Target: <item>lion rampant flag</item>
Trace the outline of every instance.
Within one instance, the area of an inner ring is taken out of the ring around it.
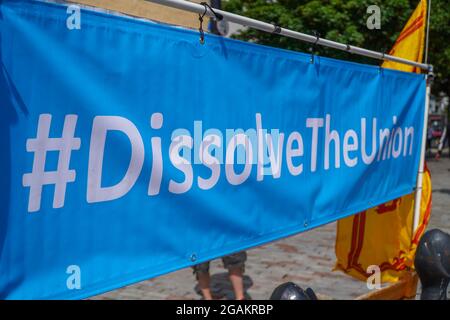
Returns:
[[[427,2],[426,0],[421,0],[419,4],[415,10],[397,39],[389,54],[394,56],[418,62],[422,62],[425,43],[426,24]],[[385,61],[382,65],[383,68],[388,68],[408,72],[415,72],[420,73],[420,69],[408,65],[390,61]]]
[[[335,251],[337,259],[336,268],[354,277],[364,281],[372,274],[368,272],[368,267],[375,265],[381,269],[381,282],[396,282],[402,277],[405,271],[413,269],[413,261],[418,242],[428,224],[431,208],[431,178],[429,170],[426,168],[423,181],[423,189],[421,201],[421,211],[418,229],[413,234],[412,229],[414,210],[414,193],[402,197],[338,221]],[[425,37],[425,21],[427,9],[427,0],[422,0],[417,7],[399,36],[389,54],[418,62],[422,62]],[[420,72],[416,67],[389,61],[382,63],[382,67],[411,72]]]

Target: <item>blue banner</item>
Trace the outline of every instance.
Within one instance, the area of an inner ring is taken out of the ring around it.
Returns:
[[[0,8],[0,133],[2,178],[0,182],[0,298],[84,298],[317,227],[412,192],[415,184],[420,152],[425,90],[424,76],[319,57],[287,51],[206,35],[205,44],[200,45],[198,32],[64,5],[30,1],[1,1]]]

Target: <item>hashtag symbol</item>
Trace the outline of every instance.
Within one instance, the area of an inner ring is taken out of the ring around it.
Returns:
[[[42,187],[45,185],[55,185],[53,204],[53,208],[60,208],[64,206],[65,196],[67,183],[75,181],[76,174],[75,170],[69,170],[71,152],[80,148],[81,142],[79,138],[74,138],[74,136],[77,120],[77,115],[66,115],[64,123],[62,137],[60,138],[49,138],[51,119],[51,114],[41,114],[39,118],[36,138],[32,139],[27,139],[26,146],[26,151],[34,153],[32,172],[23,175],[23,186],[30,188],[28,207],[28,212],[34,212],[39,211],[41,203]],[[46,156],[48,151],[58,151],[59,155],[56,171],[45,171]]]

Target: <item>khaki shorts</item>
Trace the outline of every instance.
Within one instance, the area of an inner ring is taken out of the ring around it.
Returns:
[[[245,264],[247,257],[245,250],[240,252],[236,253],[222,257],[222,260],[224,268],[227,269],[241,268],[243,273],[244,272]],[[208,273],[209,271],[210,263],[209,261],[194,266],[192,267],[194,271],[195,274],[204,273]]]

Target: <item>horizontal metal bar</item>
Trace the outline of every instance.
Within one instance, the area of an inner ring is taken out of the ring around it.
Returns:
[[[355,54],[381,60],[387,60],[413,66],[417,67],[424,70],[430,71],[432,70],[432,66],[428,64],[424,64],[394,56],[354,46],[333,41],[284,28],[254,19],[217,9],[213,10],[223,16],[224,20],[269,33],[274,33],[307,42],[348,52]],[[145,0],[147,1],[174,8],[201,14],[205,13],[205,5],[182,0]],[[206,16],[214,18],[215,14],[208,8],[206,8]]]

